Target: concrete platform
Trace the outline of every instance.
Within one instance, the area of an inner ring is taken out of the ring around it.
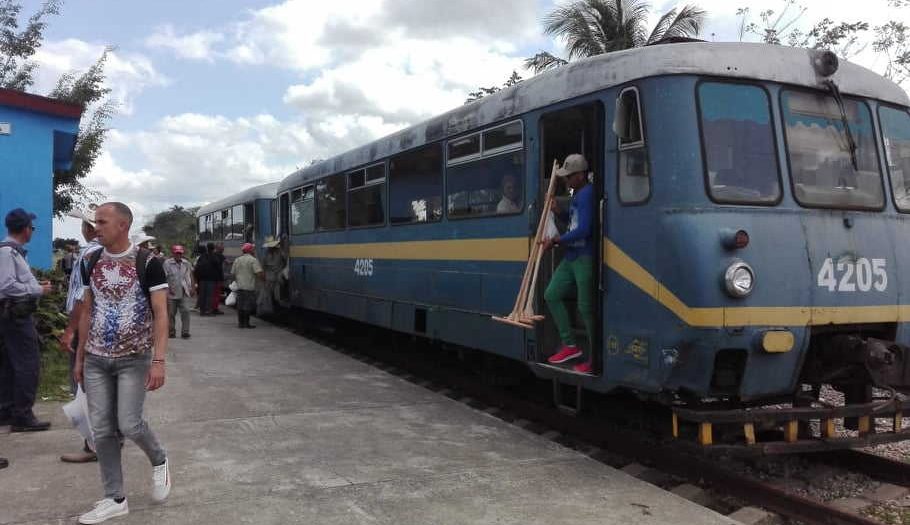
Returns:
[[[259,320],[257,330],[237,330],[232,315],[214,318],[193,317],[193,339],[172,341],[166,387],[148,397],[147,417],[169,451],[174,487],[168,503],[154,506],[148,497],[151,469],[141,452],[130,442],[125,448],[125,474],[131,514],[109,523],[136,524],[421,524],[726,524],[735,522],[538,436]],[[59,454],[79,449],[78,434],[67,426],[58,403],[42,403],[36,410],[55,424],[50,432],[8,435],[8,427],[0,428],[0,455],[11,458],[11,467],[0,471],[0,524],[70,523],[102,496],[97,464],[67,465],[58,460]]]

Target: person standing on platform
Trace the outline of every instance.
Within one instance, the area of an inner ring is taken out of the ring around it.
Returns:
[[[202,252],[196,262],[194,269],[194,276],[198,285],[198,305],[200,316],[214,315],[211,309],[212,305],[211,299],[214,293],[215,283],[218,276],[215,274],[217,261],[214,257],[214,243],[209,242],[206,246],[202,247]]]
[[[595,210],[593,189],[588,182],[588,164],[584,156],[575,153],[567,157],[556,175],[564,179],[573,192],[569,213],[569,230],[560,236],[541,241],[544,252],[556,244],[566,247],[563,259],[552,276],[544,296],[560,335],[562,346],[558,352],[547,359],[550,364],[560,364],[583,356],[582,350],[578,348],[565,301],[571,295],[572,287],[576,289],[577,305],[584,323],[589,343],[587,360],[572,367],[576,373],[592,373],[591,344],[594,328],[594,305],[593,301],[594,281],[593,239]],[[555,213],[560,214],[554,200],[552,207]]]
[[[190,338],[190,326],[189,303],[194,291],[193,276],[193,269],[188,260],[183,258],[186,249],[181,245],[174,245],[171,249],[173,256],[165,260],[163,264],[168,283],[168,299],[169,333],[170,338],[176,337],[176,313],[180,311],[181,323],[181,337],[185,339]]]
[[[102,248],[96,239],[94,208],[90,207],[85,211],[74,210],[69,216],[81,219],[81,232],[85,241],[86,245],[76,257],[73,271],[70,277],[66,305],[66,312],[69,317],[68,324],[61,337],[62,347],[70,352],[70,370],[72,375],[74,369],[79,338],[78,327],[83,311],[83,300],[85,287],[83,283],[81,269],[87,256]],[[83,450],[79,452],[63,454],[60,458],[62,462],[73,463],[83,463],[97,460],[93,442],[88,435],[83,441]],[[73,395],[76,394],[77,386],[74,378],[71,386]]]
[[[265,292],[272,302],[280,300],[280,289],[281,275],[287,263],[287,259],[280,248],[280,241],[270,236],[263,242],[263,247],[267,250],[262,264],[265,276]]]
[[[216,243],[214,249],[213,256],[215,269],[214,272],[215,280],[213,293],[211,297],[212,311],[213,315],[224,315],[220,308],[223,291],[224,281],[224,266],[225,264],[224,247],[222,243]]]
[[[121,450],[118,429],[144,452],[152,466],[152,501],[161,503],[167,499],[171,486],[168,456],[143,416],[146,391],[158,390],[165,383],[165,359],[167,348],[167,280],[161,261],[130,242],[128,234],[133,218],[129,208],[120,202],[108,202],[97,208],[95,217],[98,240],[104,249],[93,254],[85,268],[83,283],[87,286],[84,295],[85,310],[80,320],[79,333],[87,336],[80,337],[74,375],[86,392],[89,416],[94,435],[105,497],[96,503],[93,509],[79,517],[79,524],[95,524],[129,513],[123,482]]]
[[[52,291],[52,285],[46,281],[38,282],[32,273],[26,258],[27,252],[24,247],[31,239],[35,228],[32,222],[37,216],[17,207],[4,217],[8,235],[0,244],[0,337],[3,343],[0,352],[0,425],[11,425],[12,432],[42,431],[50,428],[50,423],[38,420],[32,410],[36,397],[39,380],[40,365],[39,342],[32,315],[37,309],[39,297]]]
[[[242,247],[243,254],[233,261],[231,272],[237,286],[235,292],[237,296],[236,308],[238,313],[238,328],[255,328],[250,322],[250,316],[256,309],[256,288],[257,280],[263,280],[264,272],[258,260],[252,254],[255,248],[252,243],[245,243]]]

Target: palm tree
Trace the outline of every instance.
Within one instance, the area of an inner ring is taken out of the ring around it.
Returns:
[[[679,11],[675,8],[663,14],[648,35],[645,25],[651,5],[643,0],[577,0],[569,4],[558,6],[543,19],[545,34],[566,40],[568,57],[564,59],[543,51],[525,60],[525,66],[536,73],[564,65],[569,61],[615,51],[653,44],[665,39],[692,38],[699,34],[706,14],[704,10],[694,5],[686,5]]]

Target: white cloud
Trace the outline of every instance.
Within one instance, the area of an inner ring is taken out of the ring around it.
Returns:
[[[168,24],[158,28],[155,32],[144,41],[149,48],[160,48],[172,50],[180,58],[212,62],[215,58],[214,46],[224,40],[224,34],[212,31],[201,31],[184,35],[178,35],[172,25]]]
[[[155,68],[151,61],[144,55],[113,50],[108,55],[104,70],[107,85],[112,91],[111,95],[118,104],[118,112],[129,115],[133,113],[135,98],[145,89],[152,86],[163,86],[168,84],[169,80]],[[39,65],[35,88],[39,93],[46,93],[53,89],[57,81],[64,73],[82,73],[96,63],[104,52],[106,46],[75,39],[45,42],[35,55],[35,60]]]

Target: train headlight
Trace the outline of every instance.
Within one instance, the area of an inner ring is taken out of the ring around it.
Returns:
[[[728,293],[734,297],[744,297],[750,294],[753,290],[755,279],[753,269],[746,263],[740,260],[735,260],[727,269],[725,273],[725,286]]]

